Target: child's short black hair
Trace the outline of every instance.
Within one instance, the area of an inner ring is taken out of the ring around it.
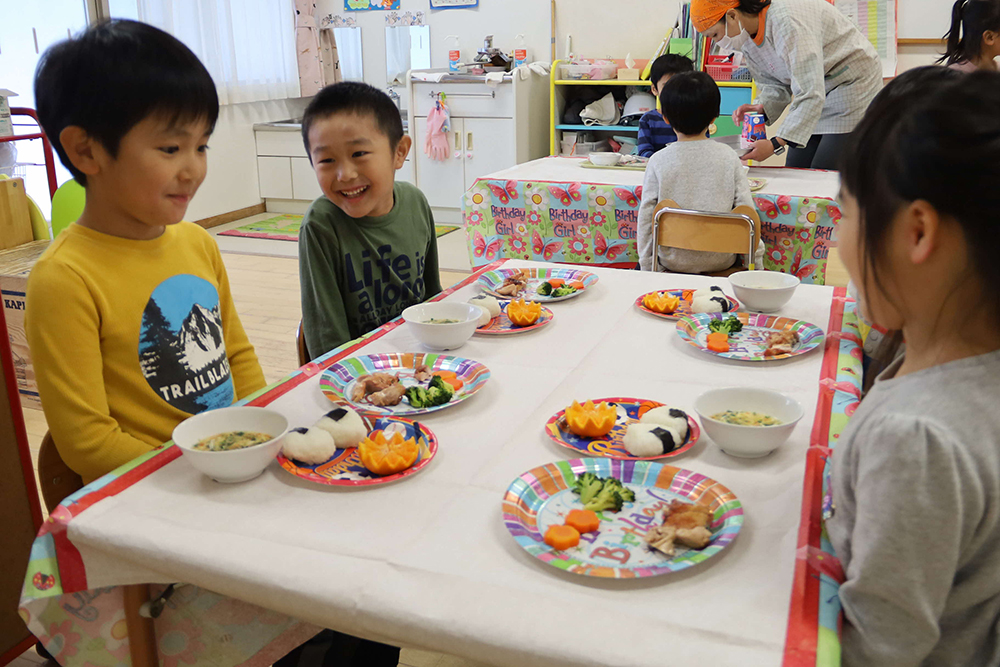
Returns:
[[[664,86],[659,97],[662,114],[676,131],[688,135],[702,134],[720,114],[721,96],[717,83],[706,73],[699,71],[675,74]]]
[[[664,76],[694,71],[694,64],[692,60],[685,56],[677,54],[665,54],[655,59],[651,65],[649,82],[656,87]]]
[[[59,140],[60,133],[68,126],[79,126],[102,145],[112,156],[116,156],[122,138],[136,125],[151,115],[160,114],[171,124],[205,119],[213,129],[220,111],[216,87],[209,73],[193,52],[173,36],[148,24],[127,20],[112,20],[93,25],[74,38],[55,44],[44,53],[36,70],[34,88],[38,116],[43,129],[66,167],[80,184],[86,185],[86,177],[73,166]]]
[[[309,132],[313,121],[344,112],[371,116],[379,129],[389,140],[391,148],[395,149],[404,135],[400,110],[386,93],[366,83],[351,81],[333,84],[324,88],[315,96],[306,109],[302,121],[302,135],[307,154],[311,155]]]

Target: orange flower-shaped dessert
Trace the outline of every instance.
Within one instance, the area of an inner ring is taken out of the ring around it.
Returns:
[[[609,403],[601,403],[595,404],[589,400],[582,405],[575,401],[565,411],[565,418],[570,431],[579,436],[593,438],[600,437],[610,432],[616,422],[616,407]]]
[[[529,326],[537,322],[541,314],[541,305],[537,302],[526,302],[522,299],[512,301],[507,305],[506,313],[511,322],[517,326]]]
[[[419,447],[415,439],[404,439],[401,433],[395,432],[387,439],[383,431],[379,430],[373,432],[358,444],[358,452],[362,463],[370,472],[382,476],[394,474],[405,470],[413,465],[417,459],[419,451]]]
[[[643,300],[643,305],[647,308],[656,312],[664,314],[671,314],[680,306],[680,298],[669,294],[668,292],[655,292],[646,295]]]

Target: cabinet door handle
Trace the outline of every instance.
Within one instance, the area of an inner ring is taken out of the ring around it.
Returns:
[[[473,133],[469,131],[467,138],[467,142],[466,146],[467,150],[466,157],[468,159],[473,159]]]
[[[461,157],[462,146],[461,139],[461,133],[456,131],[454,134],[455,144],[454,159],[460,159]]]

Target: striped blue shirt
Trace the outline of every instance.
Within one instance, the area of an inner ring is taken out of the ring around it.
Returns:
[[[640,156],[651,157],[654,153],[667,145],[676,141],[677,137],[674,131],[659,112],[654,109],[645,113],[640,120],[639,127],[637,151]]]

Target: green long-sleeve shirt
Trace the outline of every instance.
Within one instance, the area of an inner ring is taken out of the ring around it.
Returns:
[[[303,219],[299,240],[300,278],[304,334],[310,357],[315,358],[397,317],[404,309],[441,291],[435,228],[431,210],[424,195],[413,185],[396,181],[394,188],[394,205],[391,212],[383,216],[352,219],[325,197],[315,200]]]

